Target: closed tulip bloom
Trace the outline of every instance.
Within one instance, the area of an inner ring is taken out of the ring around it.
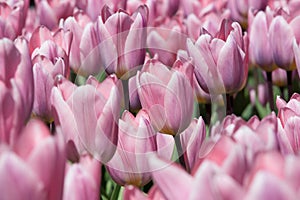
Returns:
[[[116,74],[118,78],[127,79],[135,74],[137,70],[141,67],[144,62],[146,50],[146,35],[147,33],[145,28],[147,24],[148,8],[144,6],[139,7],[137,11],[131,15],[122,10],[112,14],[107,6],[105,6],[102,11],[102,17],[98,17],[98,19],[94,24],[90,24],[85,29],[81,38],[86,42],[81,42],[80,47],[82,50],[81,61],[83,74],[98,74],[104,70],[109,74]]]
[[[58,23],[61,18],[65,18],[64,19],[73,14],[73,12],[75,5],[76,0],[67,1],[57,0],[53,1],[45,0],[35,0],[36,10],[37,8],[37,14],[39,21],[40,24],[45,26],[50,29],[53,30],[58,27]]]
[[[0,18],[0,38],[6,37],[12,39],[12,40],[16,38],[20,35],[22,34],[22,30],[25,25],[25,22],[29,5],[29,1],[25,1],[17,0],[15,1],[2,1],[0,5],[0,11],[1,9]]]
[[[15,45],[10,39],[1,39],[0,42],[0,90],[0,143],[13,144],[31,114],[33,102],[33,77],[30,56],[26,40],[22,38],[20,38],[15,41]]]
[[[294,60],[293,43],[295,39],[295,36],[291,27],[288,23],[283,17],[284,16],[276,16],[272,21],[270,25],[269,33],[270,37],[270,42],[274,61],[277,66],[288,71],[290,71],[296,68],[295,64],[293,64]]]
[[[36,120],[31,120],[21,134],[18,140],[14,146],[14,150],[22,160],[24,164],[22,165],[27,165],[34,173],[43,186],[43,191],[45,195],[46,199],[58,199],[62,198],[63,186],[65,164],[66,160],[65,151],[65,147],[62,136],[58,134],[54,136],[52,136],[49,130],[42,121]],[[20,166],[19,164],[14,167]]]
[[[119,122],[119,136],[117,149],[115,154],[111,161],[107,163],[107,168],[114,181],[121,185],[130,184],[140,187],[148,183],[151,179],[150,173],[152,169],[148,167],[148,160],[150,155],[157,154],[167,159],[171,158],[173,148],[174,148],[173,138],[171,136],[163,135],[158,136],[149,121],[149,117],[144,110],[140,110],[135,118],[130,112],[126,111],[124,112],[122,117]]]
[[[140,101],[142,106],[149,114],[151,123],[157,131],[168,134],[175,135],[183,131],[191,122],[193,110],[193,102],[194,98],[193,93],[193,89],[189,81],[184,74],[178,71],[167,69],[169,68],[153,58],[147,62],[143,67],[143,71],[137,73],[137,85]]]
[[[246,52],[247,46],[243,43],[243,39],[240,26],[236,23],[232,23],[231,27],[226,27],[224,22],[219,32],[215,38],[208,34],[201,35],[195,43],[188,39],[187,42],[187,51],[189,56],[193,58],[195,69],[195,74],[198,82],[206,93],[223,94],[225,93],[230,94],[240,91],[244,86],[246,82],[248,71],[248,60]],[[226,30],[230,30],[227,33]]]
[[[271,71],[275,69],[276,67],[273,60],[272,48],[270,39],[269,30],[270,23],[267,19],[267,15],[264,11],[259,11],[255,16],[252,23],[250,24],[249,43],[249,56],[252,63],[258,65],[258,66],[266,71]]]
[[[95,200],[100,198],[100,190],[99,190],[101,182],[101,166],[100,162],[92,158],[88,155],[84,155],[86,156],[82,156],[79,163],[70,164],[67,168],[65,176],[64,185],[63,199],[65,200],[72,199],[77,200],[88,199]]]
[[[89,77],[85,85],[78,87],[67,81],[63,80],[58,84],[58,88],[54,88],[52,92],[52,97],[51,101],[57,116],[55,122],[61,126],[63,134],[66,135],[66,139],[74,142],[78,151],[83,150],[81,145],[91,154],[97,159],[104,163],[110,160],[114,153],[116,148],[118,136],[118,120],[120,112],[122,95],[122,87],[116,76],[111,75],[102,82],[100,83],[93,77]]]
[[[54,86],[55,78],[58,75],[69,77],[70,70],[69,65],[69,61],[68,54],[70,46],[72,39],[72,33],[68,32],[64,32],[61,30],[57,31],[54,35],[45,27],[39,27],[34,32],[29,43],[30,50],[32,54],[31,56],[34,64],[33,69],[35,91],[35,95],[33,111],[34,115],[36,115],[42,118],[46,121],[52,121],[53,119],[50,102],[51,89]]]

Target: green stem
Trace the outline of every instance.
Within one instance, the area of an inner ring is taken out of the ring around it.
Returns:
[[[272,76],[272,72],[266,72],[267,74],[267,79],[268,91],[268,95],[270,107],[273,112],[274,110],[274,105],[273,90]]]
[[[180,135],[176,135],[178,136],[174,136],[175,143],[179,159],[179,161],[181,165],[184,169],[187,169],[185,163],[184,158],[184,154],[181,143],[180,139]]]
[[[110,200],[114,200],[118,199],[119,194],[121,187],[120,185],[116,184],[116,185],[111,196]]]
[[[226,111],[226,115],[230,115],[233,114],[233,95],[227,94],[226,95],[226,102],[227,106]]]
[[[292,86],[292,71],[286,71],[287,76],[288,90],[288,99],[290,99],[292,95],[293,91]]]
[[[128,79],[126,80],[122,80],[122,83],[124,95],[124,102],[125,110],[129,110],[129,92],[128,83]]]

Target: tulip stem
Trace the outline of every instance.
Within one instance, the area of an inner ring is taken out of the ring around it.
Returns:
[[[226,94],[226,104],[227,106],[226,111],[226,115],[230,115],[233,114],[233,95],[229,94]]]
[[[286,71],[287,77],[288,91],[288,99],[290,99],[292,95],[293,90],[292,87],[292,71]]]
[[[125,104],[124,106],[125,110],[129,110],[129,92],[128,83],[128,79],[126,80],[122,80],[123,89],[124,97],[124,104]]]
[[[111,194],[110,200],[113,200],[118,199],[119,194],[120,192],[121,186],[118,184],[116,184],[113,191],[112,196]]]
[[[205,107],[206,115],[205,116],[207,125],[209,126],[211,121],[211,108],[212,110],[211,105],[212,104],[208,103],[204,105],[206,106]]]
[[[266,72],[267,76],[268,93],[269,102],[271,110],[274,111],[274,104],[273,91],[272,76],[272,72]]]
[[[181,143],[180,136],[181,135],[176,135],[178,136],[174,136],[175,143],[179,159],[179,161],[182,167],[186,170],[186,167],[184,159],[184,154]]]

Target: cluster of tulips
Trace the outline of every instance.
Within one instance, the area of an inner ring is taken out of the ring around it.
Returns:
[[[0,199],[38,199],[63,200],[120,199],[130,200],[187,199],[274,199],[283,200],[300,198],[300,96],[300,44],[300,1],[296,0],[74,0],[14,0],[0,1]]]

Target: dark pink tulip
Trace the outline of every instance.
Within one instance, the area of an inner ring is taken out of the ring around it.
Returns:
[[[49,0],[35,0],[35,4],[36,6],[38,19],[40,24],[45,26],[50,29],[53,30],[58,27],[58,23],[61,18],[67,18],[67,17],[72,15],[75,5],[75,0],[66,1],[58,0],[53,1]]]
[[[101,164],[96,160],[87,155],[80,158],[80,163],[69,164],[68,168],[67,168],[65,176],[64,185],[63,200],[67,200],[71,199],[78,200],[86,199],[95,200],[100,198],[101,170]]]
[[[83,86],[77,87],[66,80],[59,81],[58,88],[54,88],[52,91],[52,104],[56,113],[56,123],[62,127],[62,131],[68,141],[74,141],[77,150],[83,150],[81,145],[91,154],[97,159],[104,163],[110,160],[116,149],[118,133],[118,121],[122,98],[122,87],[116,76],[112,75],[105,79],[101,84],[94,77],[89,77],[85,85]]]
[[[193,110],[193,90],[189,80],[187,80],[185,75],[178,71],[171,70],[157,60],[153,59],[148,61],[143,67],[143,71],[137,73],[137,84],[138,92],[142,107],[149,113],[150,120],[155,129],[163,133],[174,135],[183,131],[191,122]]]
[[[27,166],[31,168],[36,175],[38,179],[42,182],[44,191],[47,199],[59,199],[62,197],[63,187],[63,181],[65,164],[66,160],[65,153],[65,148],[62,136],[60,135],[51,136],[51,134],[48,129],[43,122],[36,120],[31,120],[26,127],[18,139],[14,148],[15,151],[19,156],[26,164]]]
[[[107,164],[107,169],[114,181],[121,185],[130,184],[137,186],[142,186],[146,184],[150,181],[150,172],[156,169],[149,168],[147,163],[150,155],[157,154],[163,157],[170,160],[172,155],[172,151],[174,147],[173,138],[166,135],[160,134],[160,138],[154,130],[149,121],[149,116],[144,110],[140,110],[135,118],[129,111],[124,111],[122,118],[119,121],[119,135],[117,149],[113,157]]]
[[[248,63],[246,45],[244,44],[240,25],[236,23],[232,23],[230,27],[224,23],[223,23],[219,32],[214,39],[210,34],[202,34],[194,44],[189,38],[187,41],[187,51],[189,55],[193,60],[195,68],[195,75],[200,85],[204,90],[206,92],[217,94],[227,93],[231,94],[237,92],[243,88],[246,82],[248,71]],[[228,32],[224,31],[228,30]]]
[[[0,18],[0,38],[6,37],[12,39],[12,40],[16,38],[20,35],[22,34],[22,30],[25,25],[25,21],[26,19],[29,2],[28,0],[20,1],[22,0],[16,0],[14,1],[4,1],[0,3],[0,11],[1,9]]]
[[[0,142],[8,143],[9,144],[13,144],[17,138],[22,128],[30,116],[33,102],[33,78],[31,66],[31,62],[29,53],[27,43],[24,38],[20,38],[15,41],[15,45],[10,39],[1,39],[0,42],[0,90],[0,103],[1,107],[0,116]]]

